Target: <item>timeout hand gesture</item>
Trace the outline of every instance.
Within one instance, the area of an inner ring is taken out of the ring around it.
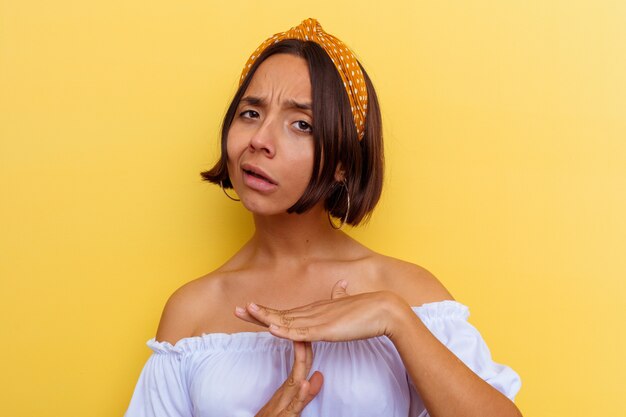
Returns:
[[[296,341],[343,341],[363,339],[379,336],[385,336],[392,337],[394,333],[394,325],[410,307],[402,298],[389,291],[382,291],[360,294],[351,296],[346,292],[347,284],[346,280],[340,280],[333,287],[330,300],[325,300],[288,310],[278,310],[265,306],[249,303],[245,308],[237,307],[234,314],[240,319],[266,327],[275,336]]]

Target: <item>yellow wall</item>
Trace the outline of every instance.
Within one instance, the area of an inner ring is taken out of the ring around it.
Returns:
[[[0,1],[0,294],[1,342],[0,416],[121,416],[149,351],[144,342],[153,336],[164,301],[176,287],[215,268],[247,238],[252,226],[246,213],[214,187],[201,183],[197,174],[215,161],[220,120],[247,55],[267,36],[312,16],[354,48],[376,84],[383,105],[388,169],[384,197],[369,226],[350,232],[376,250],[421,264],[435,273],[459,300],[471,306],[472,319],[487,340],[496,359],[514,366],[524,380],[517,402],[526,416],[626,416],[626,284],[626,2],[615,0],[434,2],[430,1],[281,2],[133,1]]]

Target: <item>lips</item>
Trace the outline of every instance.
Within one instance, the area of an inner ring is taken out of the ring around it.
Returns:
[[[271,184],[272,184],[276,185],[271,180],[264,176],[253,171],[244,169],[244,172],[247,174],[265,181]]]
[[[273,185],[277,185],[277,182],[268,174],[261,168],[248,163],[242,164],[242,169],[245,173],[260,179],[264,180]]]
[[[246,163],[241,166],[243,173],[244,183],[249,187],[258,191],[263,191],[265,192],[274,190],[278,185],[276,181],[268,174],[264,170],[259,167]]]

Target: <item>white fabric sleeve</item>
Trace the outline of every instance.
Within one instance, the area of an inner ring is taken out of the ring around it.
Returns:
[[[141,373],[126,413],[124,417],[192,417],[192,408],[185,380],[184,366],[185,362],[184,354],[168,343],[161,343],[151,339],[147,344],[154,351],[146,363]]]
[[[469,312],[467,307],[455,301],[444,301],[435,303],[430,303],[413,309],[433,335],[452,352],[467,366],[481,378],[510,399],[513,400],[521,387],[521,381],[519,375],[509,367],[495,362],[485,342],[477,329],[468,322]],[[412,401],[419,403],[417,409],[424,407],[416,393],[414,387],[412,387]],[[418,414],[425,417],[429,414]]]

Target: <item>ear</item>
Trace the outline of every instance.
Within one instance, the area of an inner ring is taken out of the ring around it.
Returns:
[[[336,167],[335,174],[334,172],[334,177],[337,182],[344,182],[345,180],[345,172],[341,164],[341,162],[339,162]]]

